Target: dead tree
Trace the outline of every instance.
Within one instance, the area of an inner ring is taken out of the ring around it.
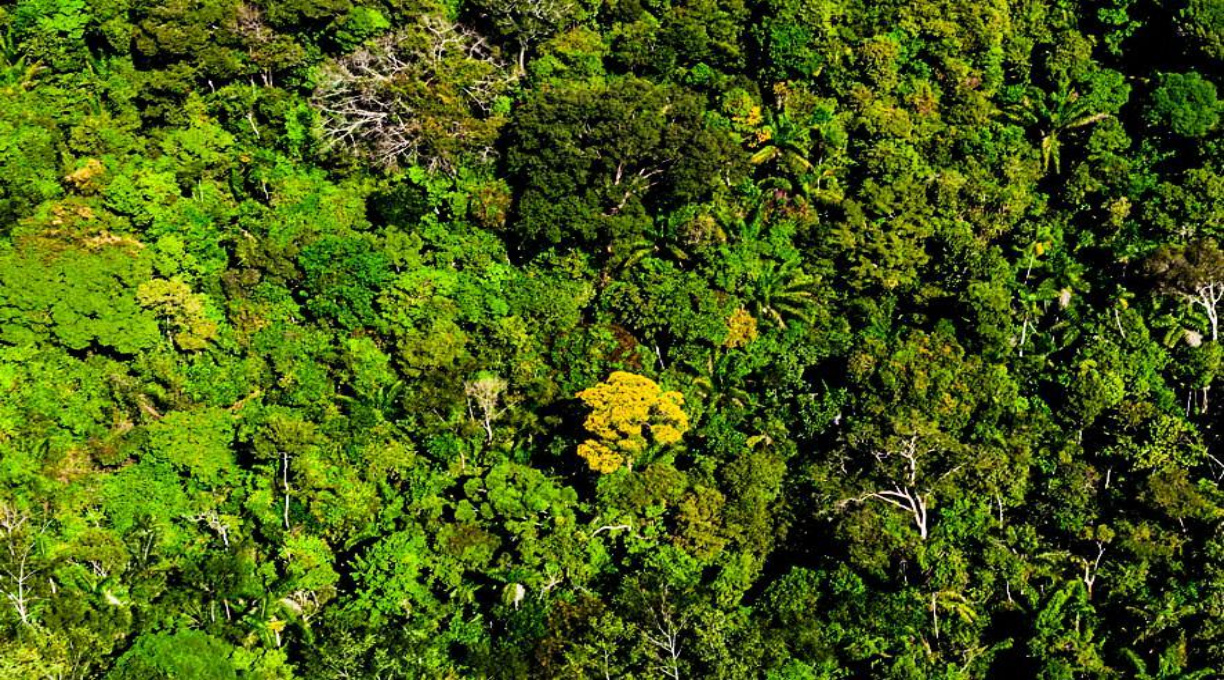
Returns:
[[[659,671],[661,675],[672,680],[680,680],[680,661],[681,647],[680,640],[685,624],[684,617],[677,615],[670,603],[668,588],[665,586],[659,590],[657,603],[647,603],[646,607],[650,617],[648,624],[643,630],[643,635],[648,644],[655,649],[659,656]],[[639,590],[645,604],[647,595]]]
[[[0,505],[0,537],[4,542],[5,558],[0,581],[0,590],[17,614],[22,624],[28,626],[33,625],[33,604],[38,600],[32,588],[35,578],[40,571],[36,566],[38,542],[49,526],[49,521],[37,523],[29,512],[17,509],[9,505]]]
[[[576,5],[566,0],[480,0],[474,4],[500,34],[514,41],[518,46],[518,73],[525,74],[526,55],[530,48],[553,35],[574,15]]]
[[[860,501],[871,499],[879,500],[899,508],[911,514],[914,523],[919,532],[920,540],[926,540],[928,533],[928,524],[927,503],[922,494],[911,488],[898,486],[890,490],[883,490],[869,493],[859,498]]]
[[[281,459],[282,487],[284,496],[283,513],[283,520],[284,528],[289,529],[290,523],[289,519],[290,501],[292,491],[289,482],[289,471],[290,455],[287,450],[283,449],[280,451]]]
[[[468,402],[469,417],[480,422],[487,434],[487,442],[492,442],[493,438],[492,423],[504,413],[505,409],[499,409],[499,402],[507,387],[507,383],[504,379],[494,376],[487,376],[465,383],[465,392]],[[479,410],[479,418],[475,412]],[[473,402],[476,408],[473,410]]]
[[[1088,598],[1092,597],[1093,590],[1098,574],[1101,562],[1106,551],[1105,542],[1098,540],[1095,544],[1098,551],[1095,559],[1081,558],[1076,558],[1082,563],[1084,570],[1082,580],[1086,587]]]
[[[888,450],[874,452],[874,456],[881,465],[890,461],[901,461],[901,469],[894,472],[893,478],[886,488],[878,489],[838,503],[837,507],[843,507],[851,502],[859,503],[874,499],[905,511],[910,515],[922,541],[927,539],[930,527],[928,509],[933,486],[958,470],[960,466],[945,472],[932,482],[924,485],[919,482],[921,461],[926,456],[934,452],[934,448],[921,448],[919,435],[913,435],[901,442],[899,446]]]
[[[313,102],[322,115],[322,137],[329,146],[338,146],[392,169],[404,162],[421,164],[429,169],[452,170],[463,155],[490,156],[496,136],[493,105],[517,77],[477,33],[441,18],[427,14],[402,30],[386,35],[358,50],[323,67]]]
[[[226,548],[230,548],[229,535],[230,527],[223,517],[214,510],[208,510],[207,512],[195,515],[190,517],[191,520],[202,523],[218,534]]]
[[[1199,307],[1207,317],[1212,341],[1218,340],[1219,326],[1218,308],[1224,297],[1224,254],[1213,239],[1205,239],[1180,247],[1164,247],[1151,256],[1145,264],[1146,273],[1154,280],[1158,292],[1178,296],[1192,306]]]

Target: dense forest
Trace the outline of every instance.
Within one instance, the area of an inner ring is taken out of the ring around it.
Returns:
[[[1224,663],[1224,397],[1211,389],[1224,372],[1218,317],[1224,313],[1224,0],[0,0],[0,679],[27,680],[514,678],[1036,679],[1220,677]]]

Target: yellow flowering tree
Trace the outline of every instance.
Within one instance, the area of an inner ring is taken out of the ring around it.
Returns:
[[[678,443],[689,427],[688,417],[683,410],[683,395],[679,392],[662,390],[658,384],[645,377],[625,372],[613,372],[607,381],[578,393],[577,397],[593,410],[583,425],[593,436],[579,445],[578,453],[593,470],[606,474],[613,472],[626,465],[630,466],[651,446],[668,446]]]

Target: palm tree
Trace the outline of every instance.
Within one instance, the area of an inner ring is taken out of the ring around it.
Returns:
[[[770,116],[771,120],[765,128],[766,134],[761,148],[749,159],[755,165],[775,164],[786,170],[792,175],[799,175],[812,169],[813,165],[808,159],[812,144],[812,136],[815,126],[799,124],[791,120],[785,112],[779,112]]]
[[[699,373],[692,381],[696,392],[708,406],[708,410],[723,409],[727,407],[742,408],[751,403],[752,397],[749,392],[733,384],[727,378],[729,371],[729,355],[715,349],[710,352],[704,365],[697,366]]]
[[[29,64],[25,55],[21,54],[10,32],[6,32],[0,36],[0,92],[10,93],[19,90],[27,89],[32,86],[34,80],[42,68],[40,63]]]
[[[648,257],[656,257],[664,259],[670,259],[678,263],[687,262],[690,258],[689,254],[676,244],[656,241],[646,237],[642,237],[637,239],[624,241],[611,245],[608,249],[612,256],[609,263],[612,270],[617,271],[625,271],[631,269]]]
[[[338,400],[347,403],[359,405],[379,415],[389,423],[393,423],[401,411],[400,400],[404,393],[404,382],[397,378],[392,381],[356,395],[341,394],[336,396]]]
[[[796,319],[806,323],[812,323],[811,310],[816,303],[816,295],[820,288],[820,280],[805,273],[798,258],[781,263],[770,261],[761,266],[751,280],[749,294],[756,317],[771,319],[779,328],[787,328],[786,319]]]
[[[800,124],[783,111],[771,114],[758,139],[761,146],[750,158],[751,164],[774,169],[764,182],[774,181],[779,191],[828,203],[836,203],[841,200],[842,192],[837,182],[837,171],[848,163],[842,146],[836,140],[844,137],[833,116],[812,116],[809,122]]]
[[[1110,113],[1093,110],[1094,100],[1082,96],[1071,87],[1068,79],[1062,78],[1055,92],[1047,93],[1035,87],[1018,103],[1004,109],[1006,117],[1019,124],[1037,128],[1041,138],[1043,169],[1046,173],[1053,164],[1055,174],[1060,173],[1061,150],[1064,136],[1069,131],[1091,125],[1110,117]]]
[[[1191,670],[1186,668],[1187,662],[1184,638],[1180,643],[1173,644],[1164,651],[1156,661],[1156,668],[1152,669],[1135,651],[1128,649],[1123,652],[1134,667],[1136,673],[1132,677],[1142,680],[1196,680],[1200,678],[1208,678],[1215,675],[1215,671],[1208,669]]]

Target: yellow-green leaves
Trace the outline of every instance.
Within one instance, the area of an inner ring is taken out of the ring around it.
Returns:
[[[193,292],[187,284],[178,280],[154,279],[140,285],[137,291],[137,297],[141,305],[158,313],[159,316],[167,320],[172,330],[174,341],[181,350],[198,350],[206,348],[217,336],[218,324],[206,316],[204,296]]]

